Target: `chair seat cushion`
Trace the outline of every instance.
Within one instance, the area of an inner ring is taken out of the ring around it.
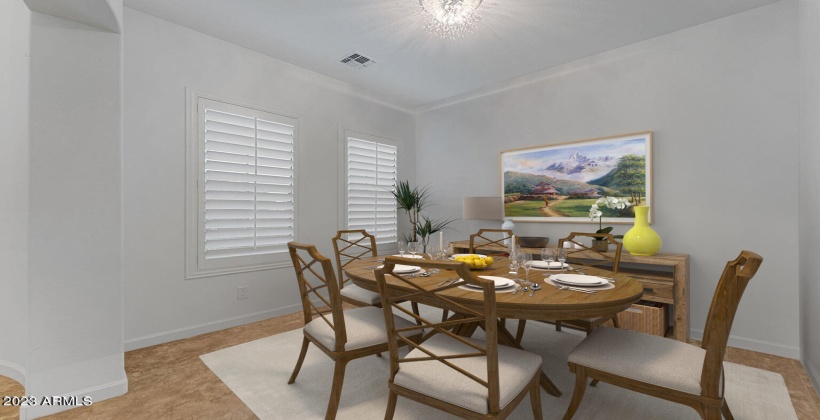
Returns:
[[[345,350],[357,349],[375,345],[388,343],[383,309],[372,307],[361,307],[343,311],[344,315],[347,337],[347,342],[344,347]],[[318,341],[326,348],[331,351],[335,351],[335,332],[321,317],[317,317],[304,326],[304,333],[309,335]],[[394,316],[395,328],[409,327],[415,325],[406,319]]]
[[[394,378],[393,383],[400,386],[451,404],[482,414],[489,413],[487,388],[438,361],[437,360],[401,363],[400,367]],[[540,356],[520,349],[499,345],[498,351],[500,406],[504,407],[527,386],[534,374],[539,373],[542,361]],[[436,334],[424,342],[423,346],[437,355],[442,355],[475,352],[474,349],[444,334]],[[483,380],[487,380],[487,365],[486,356],[447,360]],[[427,357],[421,350],[414,349],[404,358]],[[479,340],[467,339],[481,345],[485,345]]]
[[[692,345],[671,339],[627,330],[612,328],[598,328],[583,340],[569,355],[568,362],[631,379],[697,395],[701,394],[700,378],[705,356],[705,350]]]
[[[340,294],[344,297],[360,302],[364,304],[373,306],[379,304],[381,301],[379,294],[365,289],[353,284],[349,284],[344,286],[340,291]]]

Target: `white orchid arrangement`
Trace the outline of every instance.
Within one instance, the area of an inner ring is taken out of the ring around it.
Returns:
[[[612,197],[601,197],[590,207],[589,216],[593,222],[595,218],[599,218],[599,230],[595,233],[602,234],[607,234],[613,230],[612,226],[604,228],[602,226],[602,218],[603,214],[599,206],[605,206],[610,209],[615,209],[622,210],[631,206],[631,204],[628,199],[624,198]]]

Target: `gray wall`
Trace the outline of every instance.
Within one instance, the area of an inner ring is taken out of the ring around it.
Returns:
[[[28,345],[28,252],[27,248],[28,234],[29,155],[28,150],[28,91],[30,13],[21,0],[0,2],[0,64],[0,123],[2,151],[0,156],[0,235],[0,320],[4,320],[3,338],[0,342],[0,375],[11,377],[21,383],[25,383],[25,370]]]
[[[124,44],[124,234],[126,291],[125,310],[125,330],[126,348],[136,348],[300,310],[293,267],[185,280],[185,117],[186,87],[192,89],[299,116],[300,135],[297,141],[298,189],[297,240],[314,244],[327,256],[332,253],[330,239],[338,228],[337,219],[339,191],[337,180],[337,154],[342,150],[339,135],[340,124],[362,132],[400,140],[400,178],[412,178],[414,171],[414,119],[412,114],[367,98],[367,93],[341,82],[130,9],[126,9]],[[236,288],[248,287],[248,299],[238,300]]]
[[[654,227],[664,240],[662,251],[691,255],[690,309],[692,337],[700,337],[714,289],[724,264],[745,248],[762,254],[765,262],[744,297],[732,333],[730,345],[799,358],[798,259],[798,64],[795,2],[781,2],[618,49],[520,79],[477,95],[421,113],[417,119],[417,168],[419,184],[431,183],[438,206],[434,211],[437,217],[461,217],[463,196],[497,195],[500,190],[498,151],[647,130],[654,130]],[[516,234],[546,235],[556,240],[574,230],[591,231],[597,227],[590,224],[516,223]],[[468,237],[467,221],[456,224],[462,238]],[[615,233],[624,233],[629,226],[619,225]]]
[[[820,137],[820,67],[820,2],[813,0],[800,0],[799,5],[800,19],[799,24],[801,103],[800,116],[800,155],[801,183],[800,224],[801,324],[803,361],[816,389],[820,389],[820,306],[820,258],[820,246],[817,239],[820,235],[820,223],[817,216],[820,205]]]

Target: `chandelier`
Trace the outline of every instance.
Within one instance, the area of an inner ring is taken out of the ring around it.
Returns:
[[[421,14],[424,22],[424,25],[428,32],[442,39],[448,38],[453,39],[461,37],[466,33],[472,32],[481,18],[477,10],[483,0],[419,0],[422,10]]]

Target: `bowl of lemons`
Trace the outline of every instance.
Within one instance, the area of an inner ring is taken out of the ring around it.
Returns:
[[[455,261],[460,262],[464,262],[470,269],[477,270],[481,270],[485,269],[490,266],[494,263],[494,259],[492,257],[478,254],[456,254],[451,258]]]

